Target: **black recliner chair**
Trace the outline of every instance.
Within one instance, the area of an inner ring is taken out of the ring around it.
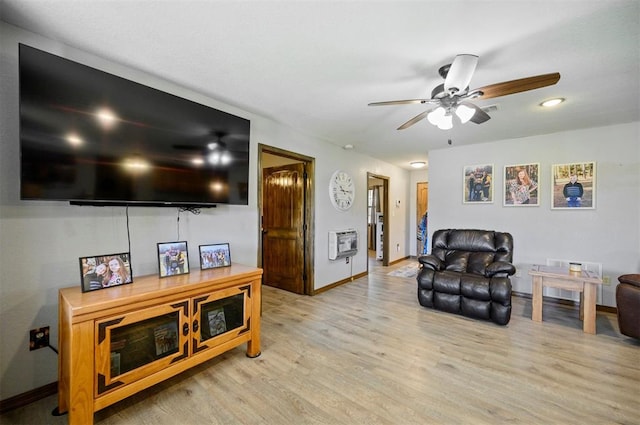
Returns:
[[[516,269],[512,263],[513,249],[513,239],[510,233],[470,229],[447,229],[437,231],[433,234],[431,254],[417,258],[422,266],[417,276],[419,303],[424,306],[477,319],[490,320],[500,325],[505,325],[511,320],[511,298],[512,288],[509,276],[515,274]]]

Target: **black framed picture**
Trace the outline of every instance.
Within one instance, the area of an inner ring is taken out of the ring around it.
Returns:
[[[220,244],[199,245],[200,259],[200,265],[202,270],[207,269],[230,266],[231,262],[229,243],[218,243]]]
[[[81,277],[81,284],[82,292],[86,292],[93,291],[115,286],[132,283],[133,281],[129,252],[121,253],[84,257],[80,257],[79,261]]]
[[[189,274],[189,267],[187,243],[186,241],[177,241],[175,242],[163,242],[157,244],[158,250],[159,276],[164,277],[186,274]]]

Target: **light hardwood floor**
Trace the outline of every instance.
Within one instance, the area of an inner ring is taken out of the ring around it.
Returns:
[[[427,309],[417,303],[415,278],[391,277],[387,273],[417,260],[408,260],[389,267],[371,266],[370,275],[312,297],[300,296],[268,287],[263,288],[262,355],[255,359],[245,358],[243,346],[95,414],[97,425],[134,424],[436,424],[640,424],[640,343],[619,334],[614,314],[597,312],[597,335],[583,334],[577,308],[545,303],[543,323],[531,322],[531,300],[514,296],[511,322],[505,327]],[[57,402],[53,396],[0,416],[1,424],[66,424],[67,418],[49,415]]]

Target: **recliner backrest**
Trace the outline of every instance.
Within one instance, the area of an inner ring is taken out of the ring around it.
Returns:
[[[509,233],[472,229],[445,229],[434,232],[432,240],[432,253],[443,262],[446,270],[460,272],[474,273],[483,275],[487,266],[496,261],[512,262],[513,250],[513,239]]]

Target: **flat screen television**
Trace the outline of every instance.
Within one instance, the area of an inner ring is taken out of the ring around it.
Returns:
[[[65,200],[74,204],[208,207],[223,204],[248,205],[250,120],[245,119],[22,44],[19,47],[21,200]]]

